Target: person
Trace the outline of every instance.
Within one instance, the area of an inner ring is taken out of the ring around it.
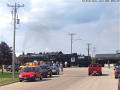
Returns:
[[[67,66],[67,61],[65,61],[65,69]]]
[[[55,62],[51,61],[50,64],[50,66],[53,66],[53,63]]]
[[[63,71],[63,66],[62,62],[60,62],[60,67],[62,73]]]

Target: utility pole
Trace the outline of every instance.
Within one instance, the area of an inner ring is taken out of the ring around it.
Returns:
[[[90,56],[90,52],[89,54],[90,50],[90,43],[86,44],[88,45],[88,58]]]
[[[97,61],[95,61],[95,56],[96,48],[94,45],[92,52],[92,61],[93,63]]]
[[[92,53],[93,55],[91,56],[95,57],[96,47],[94,45]]]
[[[12,9],[12,13],[14,18],[14,24],[13,29],[14,27],[13,34],[13,47],[12,60],[12,77],[14,81],[15,78],[15,42],[16,28],[16,21],[18,24],[18,20],[20,19],[16,19],[17,13],[17,9],[21,7],[24,7],[24,4],[21,5],[16,3],[13,5],[7,4],[8,7],[12,7],[13,11]]]
[[[73,42],[73,35],[77,35],[74,33],[69,33],[69,34],[71,38],[71,54],[72,56],[72,52],[73,44],[72,46]]]

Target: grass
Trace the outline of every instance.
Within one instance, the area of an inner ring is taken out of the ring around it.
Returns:
[[[12,72],[3,72],[3,75],[0,71],[0,86],[2,84],[6,84],[11,82],[18,81],[18,77],[19,73],[17,71],[15,74],[15,79],[13,81],[12,76]]]

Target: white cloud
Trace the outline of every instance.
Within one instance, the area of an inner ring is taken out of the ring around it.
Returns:
[[[54,51],[61,50],[66,53],[70,53],[70,36],[68,36],[68,32],[78,33],[73,37],[76,39],[82,38],[82,39],[86,40],[85,42],[81,41],[76,41],[73,45],[73,50],[74,52],[85,53],[87,52],[86,49],[87,48],[86,43],[89,42],[97,46],[98,52],[100,51],[98,50],[102,50],[102,52],[108,52],[112,50],[109,48],[113,48],[113,50],[115,50],[117,45],[117,41],[114,40],[114,36],[118,35],[116,34],[118,33],[113,30],[120,26],[120,22],[119,24],[120,19],[118,11],[119,11],[114,5],[119,5],[115,4],[107,4],[95,3],[93,4],[89,3],[85,4],[85,3],[78,2],[78,0],[33,0],[25,0],[25,7],[18,10],[19,16],[20,14],[21,24],[19,28],[18,26],[16,37],[16,52],[20,52],[25,51],[25,52]],[[11,22],[11,16],[8,12],[10,13],[11,10],[9,11],[3,8],[0,8],[0,25],[1,23],[0,30],[0,40],[4,40],[9,42],[10,45],[12,45],[12,26],[13,25],[9,26]],[[111,42],[111,40],[115,41],[115,43]],[[107,47],[108,43],[110,44],[109,47]],[[11,31],[7,31],[10,30],[11,28]]]

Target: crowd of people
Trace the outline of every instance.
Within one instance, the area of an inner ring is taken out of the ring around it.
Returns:
[[[50,66],[55,66],[59,67],[61,72],[63,72],[63,65],[66,69],[67,65],[67,62],[62,63],[64,62],[55,62],[51,61],[50,64]]]

